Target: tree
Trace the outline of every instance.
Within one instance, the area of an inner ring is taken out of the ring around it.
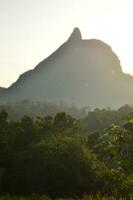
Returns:
[[[67,136],[57,135],[49,138],[33,146],[30,158],[30,179],[29,177],[31,188],[30,187],[31,193],[33,192],[49,194],[54,197],[65,196],[73,196],[77,195],[79,196],[94,191],[95,186],[96,176],[93,167],[95,161],[95,157],[88,151],[86,146],[82,139],[78,136],[73,137]]]

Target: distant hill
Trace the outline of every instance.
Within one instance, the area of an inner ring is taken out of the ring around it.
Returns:
[[[35,101],[44,101],[55,103],[63,102],[69,105],[74,103],[78,106],[89,106],[93,108],[96,107],[119,107],[125,104],[129,104],[133,102],[133,77],[129,75],[123,73],[121,67],[120,62],[116,54],[112,50],[110,46],[99,40],[93,39],[83,40],[79,29],[75,28],[72,33],[68,40],[61,46],[52,54],[47,58],[41,62],[32,70],[28,71],[20,76],[18,80],[12,85],[7,89],[0,92],[0,102],[22,100],[28,98]]]
[[[0,86],[0,91],[2,91],[6,89],[2,87],[1,88]]]

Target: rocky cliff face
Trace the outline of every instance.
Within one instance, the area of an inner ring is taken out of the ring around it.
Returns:
[[[37,65],[34,69],[27,72],[21,75],[17,81],[12,86],[5,90],[0,93],[0,101],[14,101],[29,98],[33,100],[37,100],[41,101],[43,100],[55,103],[62,101],[68,104],[74,103],[79,106],[83,106],[84,105],[92,107],[104,107],[108,106],[113,107],[117,107],[127,103],[133,103],[133,78],[130,76],[123,73],[121,69],[120,62],[116,54],[112,50],[110,46],[99,40],[94,39],[88,40],[83,40],[79,29],[75,28],[68,40],[52,54],[47,58]]]

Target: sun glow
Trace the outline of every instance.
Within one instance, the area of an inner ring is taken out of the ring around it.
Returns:
[[[95,21],[99,21],[99,23],[92,23],[88,31],[86,27],[86,22],[84,22],[84,26],[83,27],[84,31],[84,35],[87,39],[88,34],[93,38],[97,38],[102,40],[109,44],[118,56],[121,62],[121,65],[124,72],[127,73],[133,74],[133,26],[132,24],[133,14],[132,10],[133,6],[133,2],[131,1],[126,0],[122,1],[117,1],[117,3],[112,1],[112,3],[109,7],[108,3],[107,5],[109,9],[106,7],[103,8],[107,10],[106,11],[105,13],[101,4],[102,9],[99,14],[99,20],[95,18]]]
[[[38,62],[45,58],[60,46],[69,36],[75,27],[79,27],[85,39],[94,38],[101,39],[112,47],[113,51],[117,54],[120,60],[123,71],[127,73],[133,74],[133,57],[132,53],[133,43],[133,31],[132,24],[133,14],[132,10],[133,6],[133,0],[56,0],[55,1],[49,0],[25,0],[21,1],[13,0],[14,1],[6,0],[0,0],[0,22],[1,26],[0,29],[1,33],[0,42],[0,56],[1,54],[0,63],[0,86],[8,86],[15,81],[23,72],[35,67]]]

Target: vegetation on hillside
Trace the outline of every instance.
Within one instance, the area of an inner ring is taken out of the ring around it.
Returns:
[[[105,117],[109,118],[104,114],[108,111],[95,110],[92,114],[96,114],[94,119],[98,118],[102,127],[95,130],[88,131],[88,137],[83,133],[82,120],[78,120],[63,112],[57,114],[53,117],[49,116],[33,118],[28,116],[25,116],[21,119],[17,121],[8,120],[8,115],[6,111],[1,111],[0,116],[0,192],[1,196],[8,194],[16,196],[26,196],[35,193],[40,195],[44,194],[53,198],[77,198],[75,197],[81,198],[85,195],[104,197],[103,196],[109,197],[114,196],[115,199],[124,198],[131,199],[133,192],[133,121],[133,117],[132,113],[126,117],[124,122],[119,125],[111,123],[105,130],[102,123],[106,122]],[[94,124],[98,121],[90,121],[88,123]],[[7,200],[5,196],[1,198]],[[119,113],[123,111],[115,111]]]

